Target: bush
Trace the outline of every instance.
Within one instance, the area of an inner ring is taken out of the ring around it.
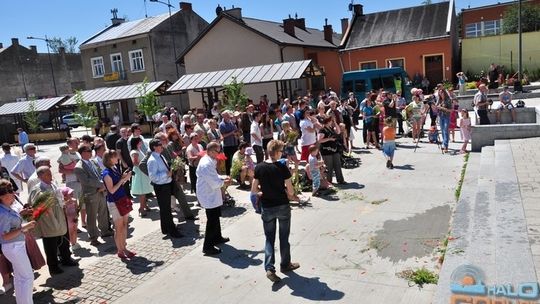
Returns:
[[[472,82],[467,82],[466,85],[466,89],[469,90],[477,89],[477,82],[475,81],[470,81]]]

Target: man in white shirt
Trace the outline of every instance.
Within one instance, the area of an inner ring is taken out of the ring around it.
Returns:
[[[17,192],[20,193],[22,190],[22,185],[20,180],[15,178],[11,172],[11,171],[15,166],[19,160],[19,157],[11,154],[11,145],[8,143],[3,143],[2,145],[2,149],[4,153],[4,155],[0,158],[0,162],[4,168],[5,167],[8,171],[10,175],[10,176],[15,182],[18,188]]]
[[[220,177],[217,172],[217,162],[216,158],[220,151],[220,145],[215,142],[208,143],[206,154],[199,162],[196,172],[197,176],[197,198],[200,204],[205,210],[207,218],[203,251],[204,255],[213,255],[218,254],[222,251],[214,245],[216,245],[228,242],[230,239],[222,236],[220,224],[221,208],[223,202],[221,188],[229,185],[231,181],[230,177]]]
[[[149,142],[149,147],[152,152],[147,162],[148,174],[152,184],[153,185],[160,211],[160,218],[161,232],[173,238],[180,238],[184,236],[176,229],[171,211],[171,197],[173,194],[172,172],[164,157],[160,153],[165,149],[159,139],[154,139]]]
[[[264,161],[264,153],[262,145],[262,137],[260,128],[260,124],[261,114],[257,111],[256,110],[253,114],[253,120],[251,124],[250,130],[251,140],[251,144],[254,151],[255,151],[257,163]]]
[[[36,169],[34,165],[34,161],[36,153],[36,147],[33,143],[29,143],[24,146],[24,152],[27,154],[19,160],[10,172],[16,179],[26,183],[31,175],[35,172]]]

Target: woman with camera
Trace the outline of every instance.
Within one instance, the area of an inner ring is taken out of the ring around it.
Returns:
[[[422,102],[419,95],[413,95],[413,100],[406,108],[407,117],[409,121],[412,126],[412,133],[413,143],[418,142],[420,137],[420,133],[423,124],[427,106],[427,104]]]
[[[324,161],[327,171],[327,178],[328,182],[332,182],[333,173],[335,173],[338,184],[347,184],[344,180],[341,168],[341,156],[339,150],[339,139],[340,129],[334,118],[328,116],[323,119],[323,127],[318,134],[318,141],[320,144],[320,152]]]

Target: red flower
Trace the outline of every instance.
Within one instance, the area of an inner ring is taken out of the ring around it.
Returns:
[[[217,160],[221,161],[225,161],[227,159],[226,155],[222,152],[223,153],[219,153],[216,158]]]
[[[33,215],[33,219],[37,221],[48,209],[47,208],[43,206],[40,206],[35,209],[34,208]]]

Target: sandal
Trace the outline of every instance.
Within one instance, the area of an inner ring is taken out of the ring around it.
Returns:
[[[124,249],[124,252],[127,258],[132,258],[137,255],[136,254],[136,253],[126,249],[125,251]]]

